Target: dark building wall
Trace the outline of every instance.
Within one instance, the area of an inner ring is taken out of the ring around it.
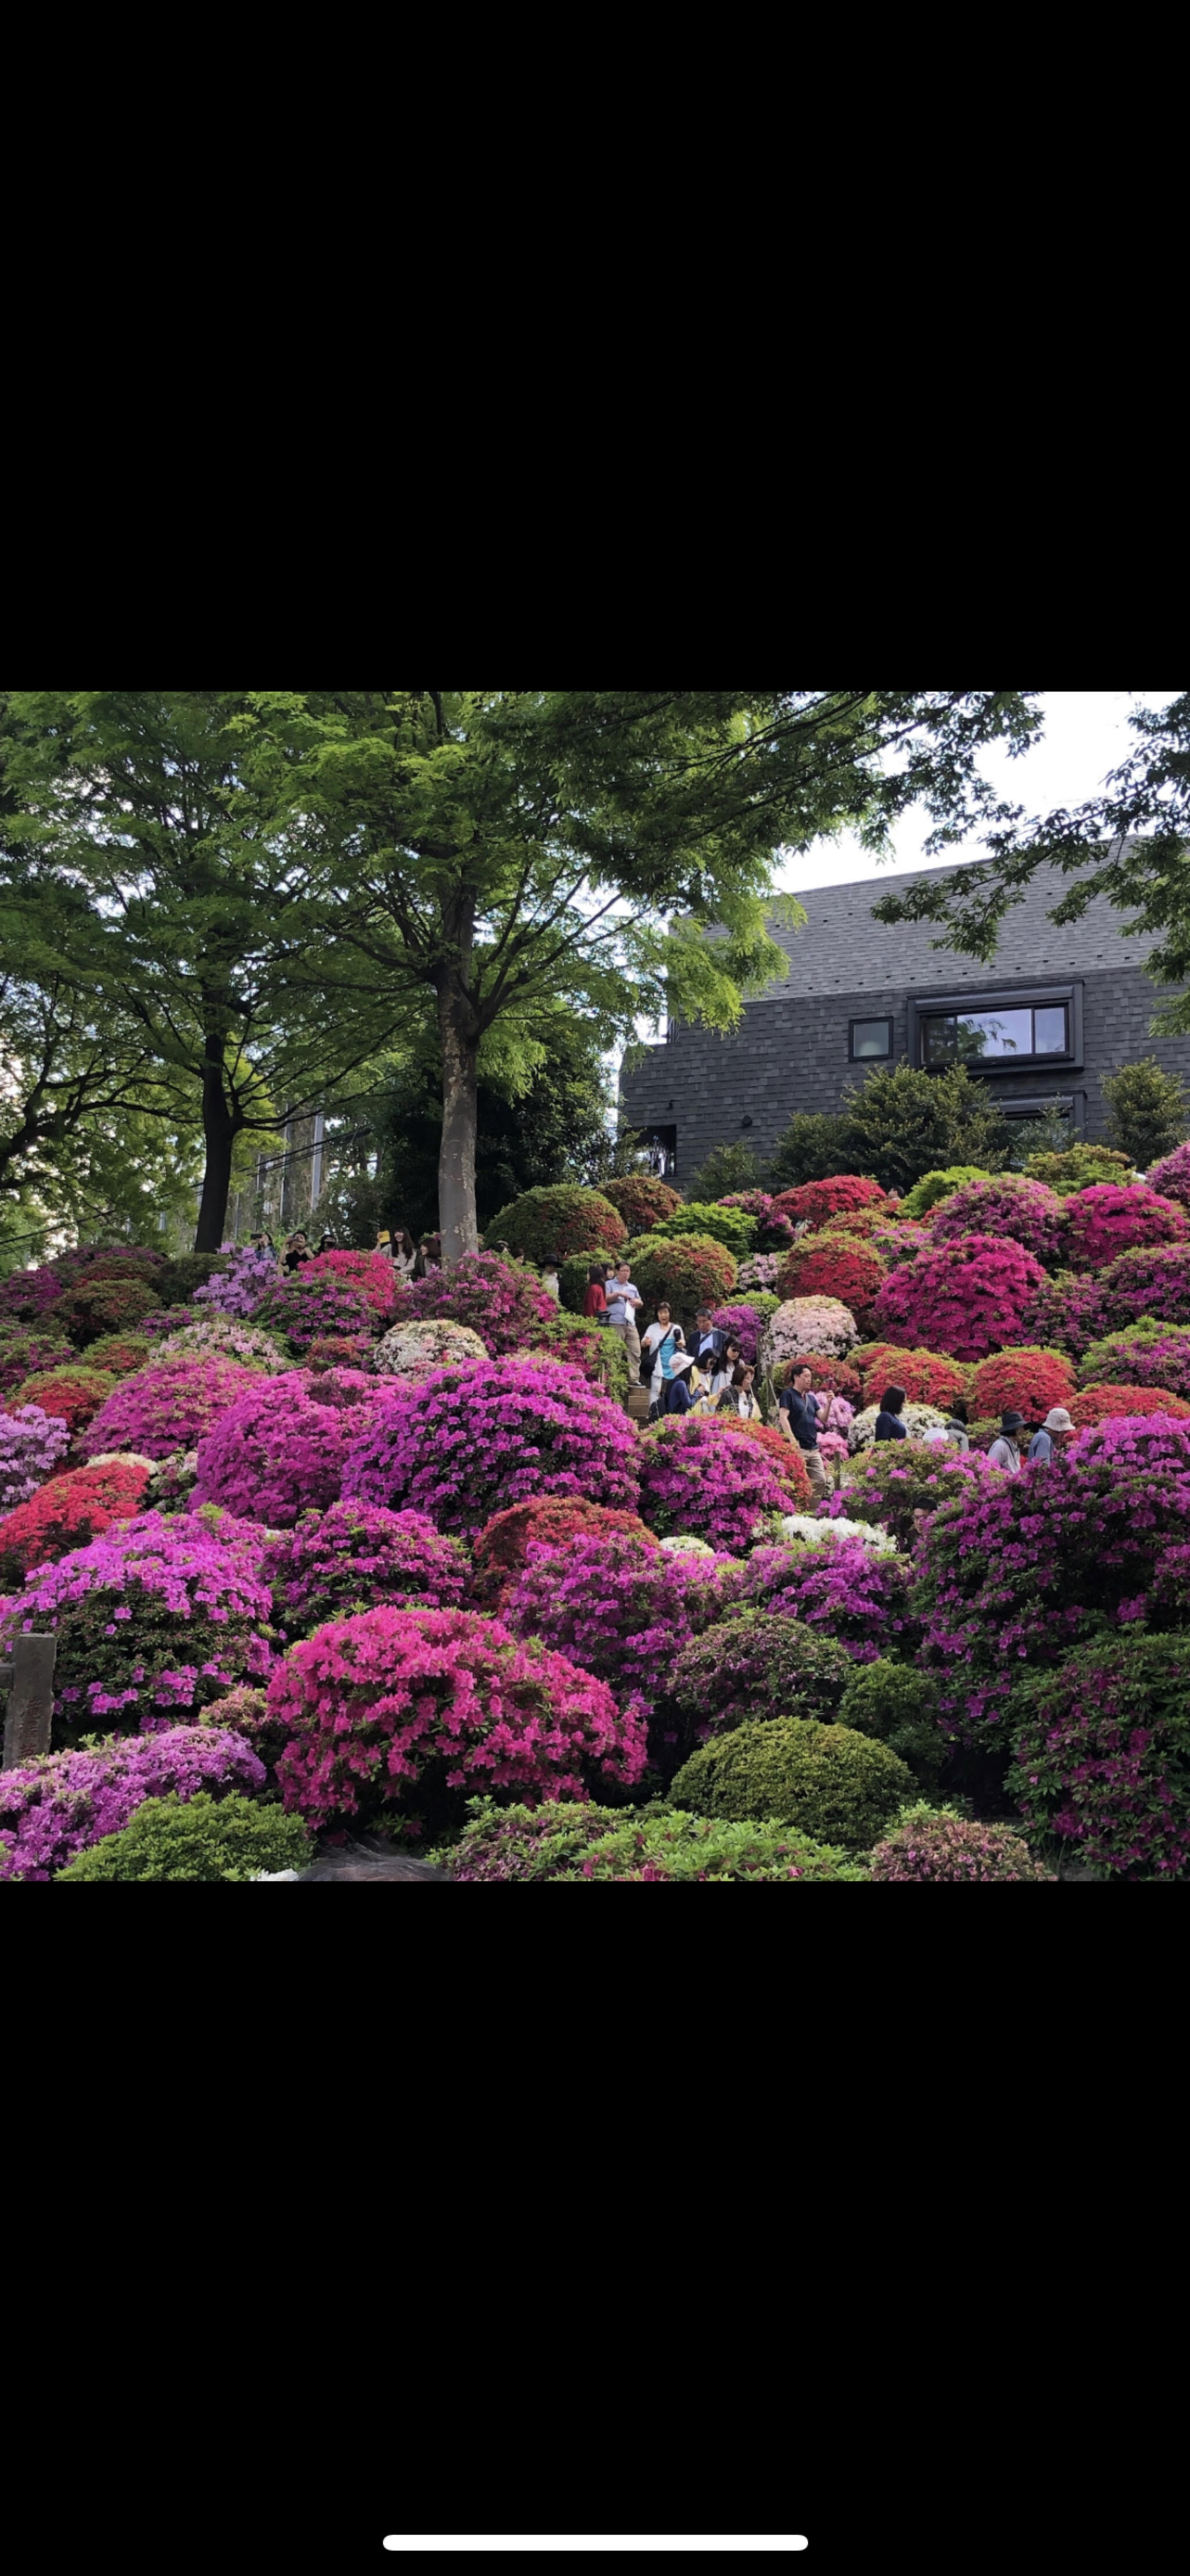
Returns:
[[[1120,916],[1096,905],[1085,922],[1061,933],[1044,920],[1044,886],[1037,891],[1041,922],[1017,924],[1011,946],[1012,973],[981,971],[971,959],[930,951],[928,926],[873,924],[869,905],[888,880],[802,896],[809,918],[805,933],[781,936],[791,960],[790,981],[748,1005],[738,1030],[726,1036],[687,1025],[677,1029],[621,1080],[625,1122],[635,1128],[675,1129],[678,1183],[718,1144],[745,1141],[763,1161],[796,1111],[837,1111],[848,1083],[863,1083],[867,1066],[849,1061],[849,1021],[888,1015],[892,1021],[892,1063],[910,1052],[910,1004],[924,1005],[932,995],[1003,996],[1049,984],[1074,983],[1082,987],[1082,1063],[984,1075],[993,1097],[1006,1101],[1060,1096],[1074,1100],[1074,1124],[1090,1139],[1105,1135],[1107,1115],[1102,1076],[1146,1055],[1190,1082],[1190,1038],[1153,1039],[1149,1027],[1163,996],[1139,965],[1137,944],[1124,941]],[[851,982],[846,972],[879,963],[884,941],[892,944],[898,976]]]

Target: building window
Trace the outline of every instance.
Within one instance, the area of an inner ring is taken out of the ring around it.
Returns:
[[[849,1057],[851,1061],[864,1061],[889,1058],[892,1053],[892,1019],[882,1018],[854,1020],[849,1023],[850,1035]]]
[[[1082,1061],[1081,986],[1065,986],[979,995],[945,995],[913,1002],[910,1006],[914,1061],[928,1069],[942,1069],[958,1063],[996,1073],[1025,1068],[1077,1063]]]

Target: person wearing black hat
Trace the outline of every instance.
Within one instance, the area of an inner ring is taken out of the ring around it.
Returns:
[[[992,1444],[988,1452],[989,1463],[1011,1474],[1020,1473],[1021,1461],[1016,1435],[1023,1426],[1023,1418],[1017,1411],[1007,1410],[1002,1413],[1000,1434]]]

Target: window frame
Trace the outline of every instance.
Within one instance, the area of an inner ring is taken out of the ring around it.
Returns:
[[[1083,1066],[1083,987],[1081,981],[1032,987],[1019,986],[998,991],[975,987],[963,993],[915,994],[909,1000],[910,1061],[916,1068],[939,1074],[949,1068],[944,1065],[928,1065],[925,1060],[925,1021],[936,1016],[1004,1013],[1010,1010],[1065,1005],[1068,1016],[1068,1047],[1067,1052],[953,1060],[966,1062],[968,1071],[987,1081],[1024,1072]]]
[[[858,1015],[849,1019],[848,1030],[848,1062],[869,1064],[892,1061],[894,1052],[894,1016],[888,1013],[873,1012]],[[857,1054],[855,1046],[855,1032],[857,1028],[872,1026],[881,1021],[886,1028],[888,1041],[883,1057],[867,1054]]]

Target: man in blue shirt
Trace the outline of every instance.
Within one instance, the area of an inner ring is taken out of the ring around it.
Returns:
[[[779,1408],[787,1434],[795,1441],[801,1451],[815,1494],[825,1496],[829,1490],[825,1469],[818,1448],[817,1412],[812,1391],[813,1371],[809,1365],[803,1365],[793,1372],[779,1399]]]

